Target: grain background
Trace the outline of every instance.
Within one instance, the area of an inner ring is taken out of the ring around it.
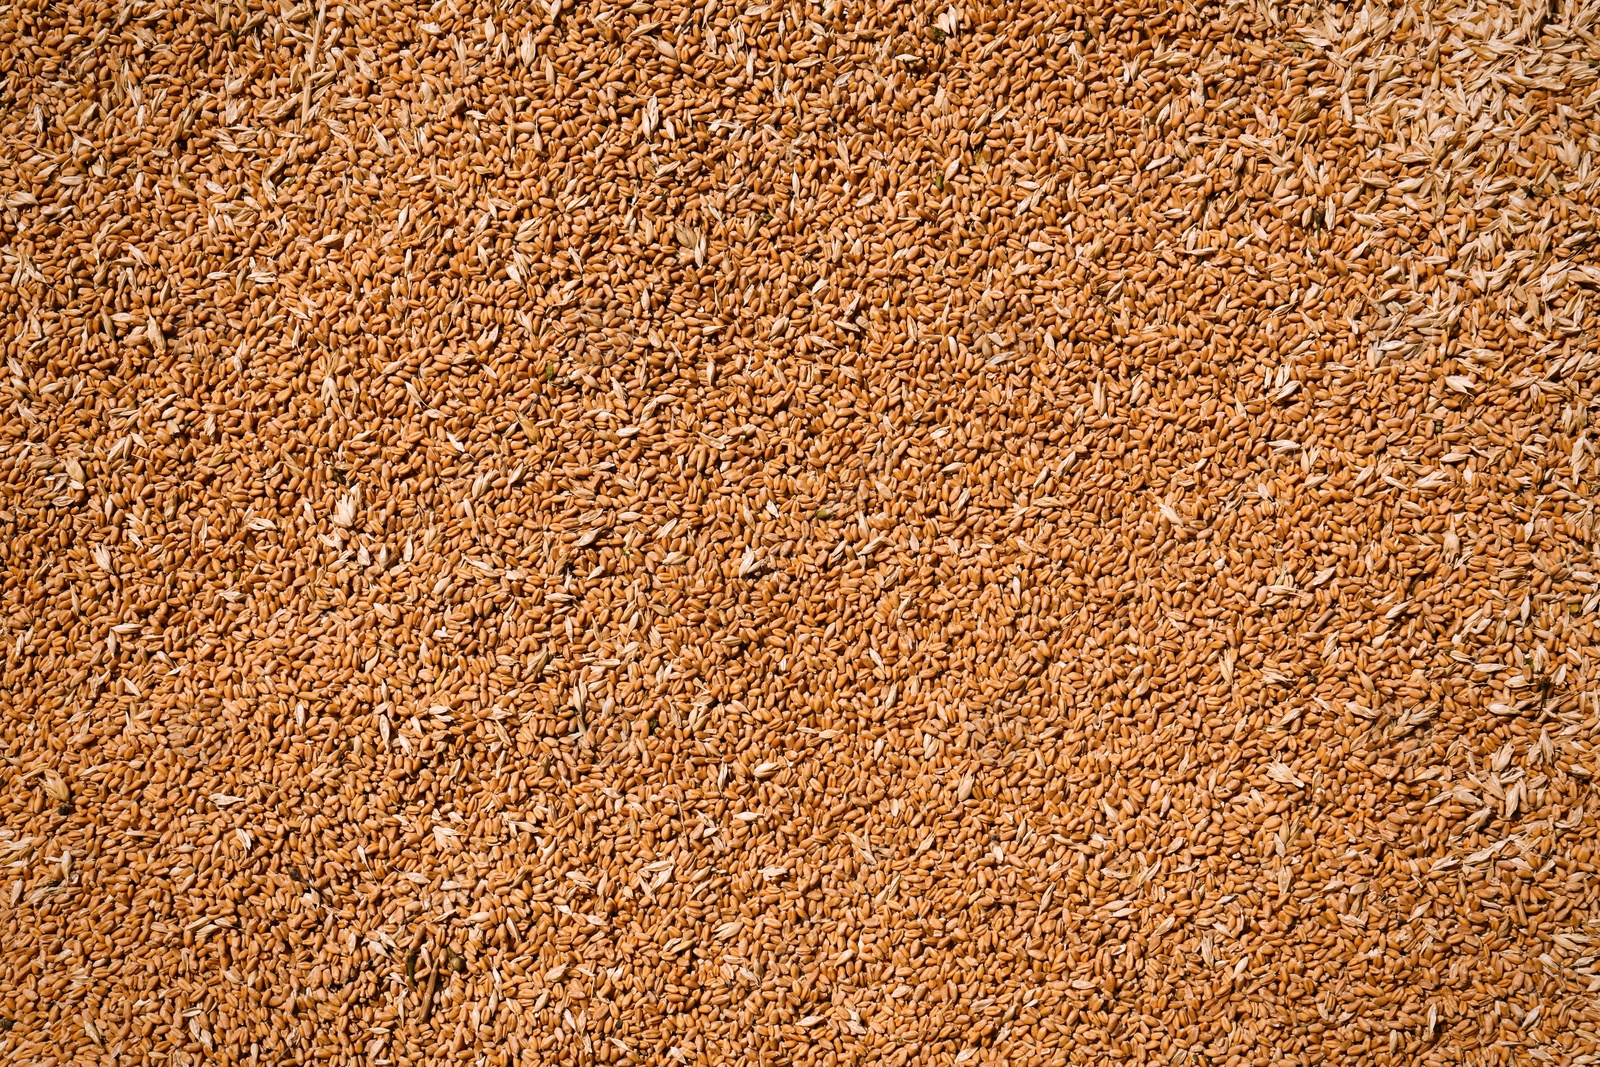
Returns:
[[[1580,1064],[1600,1057],[1597,893],[1594,393],[1600,4],[756,4],[39,3],[0,4],[0,1054],[30,1064]]]

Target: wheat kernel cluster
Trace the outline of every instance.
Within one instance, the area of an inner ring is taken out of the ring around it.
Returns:
[[[1577,1065],[1600,1062],[1597,546],[1600,2],[727,2],[283,0],[10,0],[0,12],[0,1058],[41,1067],[712,1065],[913,1067]]]

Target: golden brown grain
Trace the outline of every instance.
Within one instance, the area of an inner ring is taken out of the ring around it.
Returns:
[[[22,2],[0,7],[0,331],[0,1052],[8,1062],[202,1064],[1584,1064],[1600,1057],[1596,765],[1593,385],[1599,6],[1584,2],[1376,4],[543,4]]]

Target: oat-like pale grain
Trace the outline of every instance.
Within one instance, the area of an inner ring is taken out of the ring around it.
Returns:
[[[995,6],[570,4],[39,4],[0,11],[0,1051],[13,1062],[638,1064],[1579,1064],[1600,1053],[1596,963],[1593,441],[1596,129],[1593,4]]]

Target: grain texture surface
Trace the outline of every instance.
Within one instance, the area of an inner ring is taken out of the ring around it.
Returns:
[[[1593,3],[899,4],[212,2],[0,4],[0,1056],[14,1064],[920,1064],[1588,1064],[1600,1057],[1597,744],[1594,404],[1600,5]]]

